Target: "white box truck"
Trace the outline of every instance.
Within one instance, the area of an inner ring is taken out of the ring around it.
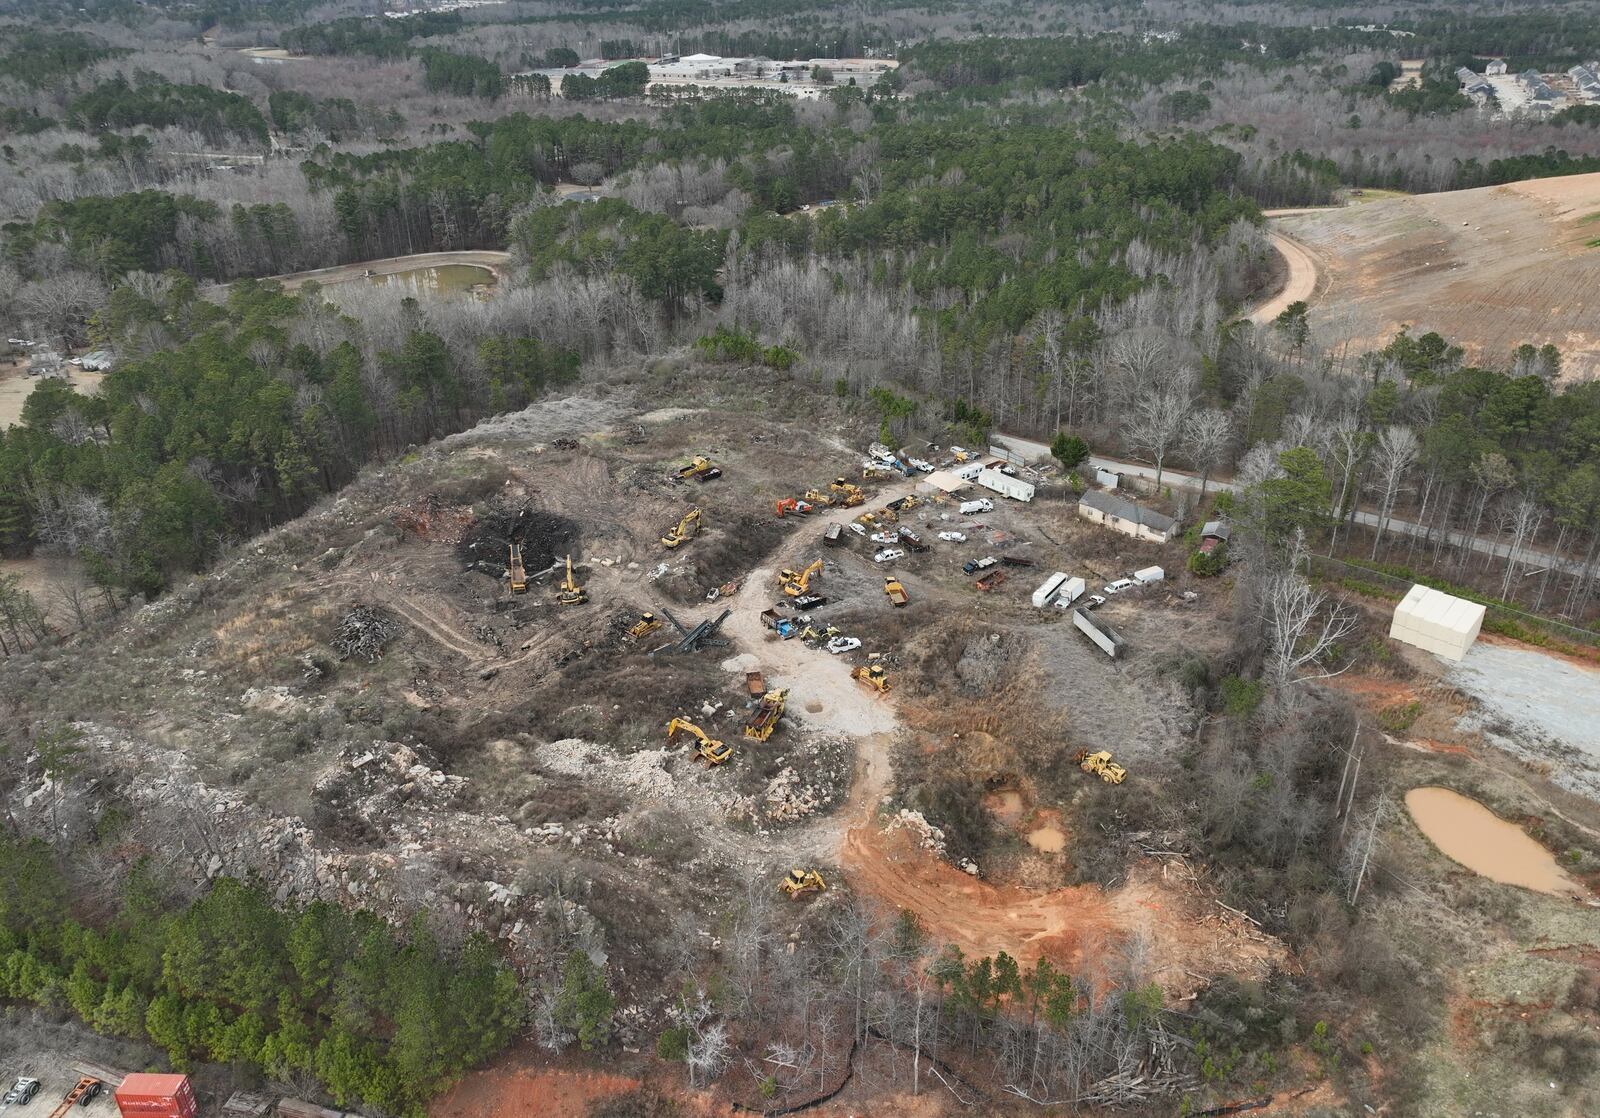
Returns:
[[[1073,577],[1066,581],[1060,589],[1058,594],[1057,605],[1063,608],[1068,608],[1084,594],[1087,588],[1086,581],[1080,577]]]
[[[1133,579],[1141,585],[1150,585],[1164,580],[1164,570],[1158,566],[1152,566],[1134,572]]]
[[[1044,608],[1055,600],[1067,578],[1065,572],[1055,572],[1033,593],[1032,603],[1035,608]]]

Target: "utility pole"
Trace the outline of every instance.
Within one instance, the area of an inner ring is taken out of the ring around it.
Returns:
[[[1384,804],[1386,793],[1380,795],[1380,799],[1375,808],[1366,848],[1358,875],[1352,888],[1351,902],[1352,908],[1356,904],[1375,839],[1375,834]]]

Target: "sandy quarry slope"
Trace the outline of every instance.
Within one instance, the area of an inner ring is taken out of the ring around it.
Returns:
[[[1600,194],[1600,174],[1587,174],[1460,191],[1388,199],[1340,209],[1282,217],[1276,225],[1317,257],[1321,279],[1310,318],[1318,340],[1326,346],[1348,341],[1353,352],[1385,343],[1405,324],[1415,333],[1437,331],[1465,348],[1469,359],[1499,365],[1521,343],[1556,344],[1563,353],[1567,375],[1586,378],[1600,374],[1600,247],[1588,247],[1600,234]]]

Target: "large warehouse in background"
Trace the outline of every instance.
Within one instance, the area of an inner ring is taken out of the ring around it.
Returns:
[[[1456,661],[1461,660],[1476,640],[1486,612],[1484,606],[1416,583],[1395,608],[1390,634],[1392,638]]]

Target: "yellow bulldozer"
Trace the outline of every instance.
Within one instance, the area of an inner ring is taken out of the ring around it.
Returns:
[[[816,507],[826,507],[831,505],[835,499],[832,495],[815,489],[805,491],[802,498]]]
[[[776,728],[785,708],[788,692],[787,688],[765,692],[743,727],[744,736],[759,741],[765,741],[769,739]]]
[[[858,506],[866,501],[866,494],[860,487],[848,481],[843,477],[839,477],[831,484],[830,489],[839,496],[833,502],[845,508]]]
[[[818,558],[799,572],[787,569],[782,570],[778,577],[785,596],[798,597],[807,593],[812,579],[820,576],[824,566],[822,558]]]
[[[780,884],[780,889],[792,899],[798,899],[810,893],[820,893],[826,890],[827,886],[821,874],[813,869],[792,868]]]
[[[513,543],[509,545],[508,568],[509,587],[512,594],[522,594],[528,590],[527,577],[520,544]]]
[[[1128,773],[1124,767],[1112,761],[1112,754],[1107,751],[1091,752],[1082,749],[1074,758],[1083,771],[1100,776],[1103,781],[1112,784],[1121,784],[1125,779]]]
[[[668,549],[675,549],[688,540],[694,538],[699,532],[702,515],[701,510],[697,507],[686,512],[677,524],[670,529],[660,540],[661,544]]]
[[[629,639],[637,641],[662,628],[662,621],[650,612],[644,612],[636,623],[630,627],[626,634]]]
[[[876,664],[855,667],[851,674],[853,679],[880,693],[887,693],[892,686],[882,665]]]
[[[693,755],[696,759],[705,761],[708,767],[718,766],[730,759],[733,750],[721,741],[710,737],[698,726],[684,718],[674,717],[669,724],[667,733],[669,744],[674,742],[680,732],[690,734],[695,740]]]
[[[566,557],[565,576],[559,586],[558,603],[564,605],[583,604],[588,601],[587,594],[577,581],[574,574],[572,558],[570,554]]]

